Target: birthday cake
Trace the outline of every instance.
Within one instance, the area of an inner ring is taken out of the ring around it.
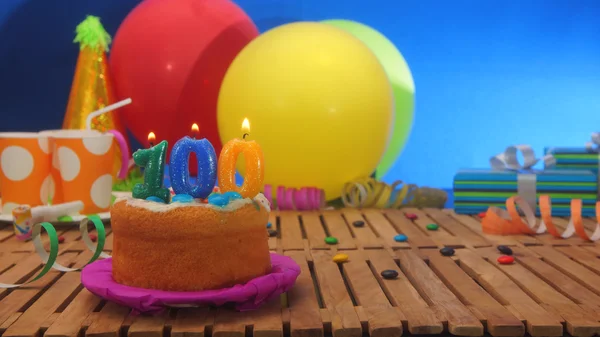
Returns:
[[[253,198],[243,198],[237,193],[229,194],[225,193],[220,196],[228,200],[227,204],[215,205],[198,199],[186,198],[174,198],[169,204],[128,197],[117,200],[111,208],[113,237],[112,270],[114,280],[121,284],[134,287],[172,291],[194,291],[220,289],[244,283],[271,271],[271,264],[266,226],[270,210],[269,201],[260,193]]]

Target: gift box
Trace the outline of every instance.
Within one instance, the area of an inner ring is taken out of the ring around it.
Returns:
[[[493,206],[504,208],[506,200],[513,195],[518,195],[525,199],[539,216],[538,199],[540,195],[550,195],[552,203],[552,216],[570,216],[570,203],[572,199],[581,199],[583,204],[583,216],[594,216],[598,187],[597,175],[589,170],[577,170],[557,169],[535,170],[531,168],[539,161],[528,146],[521,145],[508,148],[505,152],[490,159],[490,169],[471,169],[461,170],[455,175],[453,187],[455,211],[460,214],[476,214],[486,211],[488,207]],[[545,167],[554,167],[554,158],[548,155],[543,158]],[[520,164],[517,160],[517,155],[519,151],[523,154],[524,164]]]

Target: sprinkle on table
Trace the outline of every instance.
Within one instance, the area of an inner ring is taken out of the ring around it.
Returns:
[[[360,220],[356,220],[358,221],[354,221],[353,224],[354,227],[363,227],[365,225],[364,221]]]
[[[506,255],[513,255],[513,252],[511,248],[507,246],[503,245],[499,245],[498,247],[497,245],[497,250],[503,254]]]
[[[381,276],[385,279],[391,280],[392,279],[396,279],[399,275],[399,273],[395,270],[385,270],[381,272]]]
[[[486,212],[482,212],[478,214],[478,217],[481,218],[485,218],[486,214]]]
[[[92,242],[96,242],[97,240],[97,235],[92,233],[91,234],[90,232],[89,237]]]
[[[325,243],[330,244],[328,245],[333,245],[338,243],[338,239],[334,237],[326,237],[325,239]]]
[[[58,241],[59,243],[63,243],[65,241],[65,237],[61,235],[59,236],[58,237]]]
[[[444,247],[440,249],[440,251],[441,255],[446,256],[453,256],[455,254],[455,250],[453,248],[449,247]]]
[[[514,258],[511,256],[503,255],[499,257],[498,256],[497,262],[500,264],[506,265],[514,263]]]
[[[268,236],[271,237],[275,237],[279,234],[278,233],[276,230],[270,229],[268,231]]]
[[[272,223],[270,222],[268,222],[266,226],[268,229],[272,227]]]
[[[397,242],[406,242],[408,239],[406,235],[402,234],[397,234],[399,235],[394,236],[394,240]]]
[[[434,231],[438,230],[439,226],[436,224],[430,223],[432,224],[428,224],[426,227],[427,230]]]
[[[412,213],[406,213],[405,216],[407,219],[411,220],[415,220],[419,217],[416,214]]]
[[[335,263],[343,263],[349,260],[349,256],[346,254],[339,253],[339,254],[334,255],[332,259]]]

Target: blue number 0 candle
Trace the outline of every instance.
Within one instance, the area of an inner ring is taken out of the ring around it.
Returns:
[[[205,198],[213,192],[217,177],[217,158],[215,150],[211,143],[206,139],[197,140],[186,136],[178,141],[174,146],[171,153],[169,170],[171,183],[173,190],[176,194],[188,194],[195,198]],[[189,158],[192,152],[195,153],[198,163],[198,171],[197,182],[195,185],[191,184],[189,174]]]

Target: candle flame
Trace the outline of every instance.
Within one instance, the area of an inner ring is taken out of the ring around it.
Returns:
[[[199,132],[199,128],[198,124],[194,123],[193,124],[191,128],[192,132],[197,133]]]
[[[245,118],[242,123],[242,127],[241,128],[243,133],[249,133],[250,131],[250,123],[248,119],[249,118]]]
[[[155,136],[154,132],[151,132],[149,133],[147,138],[150,143],[154,142],[156,140],[156,136]]]

